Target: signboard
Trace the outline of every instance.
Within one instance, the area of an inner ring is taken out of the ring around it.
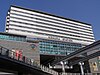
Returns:
[[[64,38],[51,36],[48,36],[48,39],[56,40],[68,42],[73,42],[73,40],[68,38]]]
[[[15,50],[13,49],[10,53],[11,58],[14,58],[18,60],[22,60],[22,51],[20,50]]]

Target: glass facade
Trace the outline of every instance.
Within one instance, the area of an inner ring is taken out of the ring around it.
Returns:
[[[21,41],[25,42],[26,40],[26,38],[21,36],[10,35],[4,34],[0,34],[0,39],[7,40],[20,41]]]
[[[73,43],[65,42],[67,43],[63,42],[51,41],[40,41],[39,44],[40,53],[43,54],[56,55],[67,55],[73,52],[82,47],[82,45],[81,44]]]

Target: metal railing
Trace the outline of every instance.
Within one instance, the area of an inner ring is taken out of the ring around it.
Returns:
[[[49,68],[42,65],[41,66],[41,70],[50,74],[55,75],[59,75],[58,72],[55,71]]]
[[[5,57],[9,57],[11,59],[17,60],[30,65],[33,66],[34,66],[42,70],[43,71],[53,75],[58,75],[58,72],[55,71],[45,66],[39,64],[32,59],[28,58],[25,56],[24,56],[20,53],[16,53],[15,51],[11,50],[8,49],[1,46],[0,47],[0,55],[4,56]]]

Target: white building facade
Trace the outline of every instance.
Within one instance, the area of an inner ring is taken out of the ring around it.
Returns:
[[[46,13],[34,10],[24,8],[16,6],[11,6],[8,13],[7,18],[6,29],[4,30],[8,33],[11,33],[16,34],[25,35],[29,37],[44,38],[49,40],[50,39],[62,41],[77,43],[80,43],[86,45],[93,43],[95,41],[94,39],[94,35],[92,30],[92,26],[89,24],[74,20],[69,19],[62,17]]]

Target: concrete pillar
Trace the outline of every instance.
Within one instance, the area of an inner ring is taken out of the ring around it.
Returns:
[[[84,68],[83,67],[84,63],[83,62],[79,62],[80,67],[81,71],[81,75],[84,75]]]
[[[65,72],[65,65],[63,61],[60,62],[62,66],[62,70],[64,74]]]

